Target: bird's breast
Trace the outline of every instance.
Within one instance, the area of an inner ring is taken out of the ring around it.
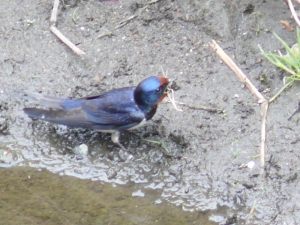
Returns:
[[[139,124],[128,129],[129,130],[131,130],[136,129],[145,125],[147,121],[145,117]]]

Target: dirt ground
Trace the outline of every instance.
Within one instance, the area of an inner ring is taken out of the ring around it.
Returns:
[[[53,1],[16,0],[3,2],[0,7],[0,66],[1,70],[0,107],[0,158],[1,174],[0,217],[4,218],[8,211],[12,213],[5,224],[14,224],[17,215],[19,224],[68,224],[108,224],[161,224],[298,224],[300,220],[299,163],[299,114],[290,121],[286,120],[297,107],[299,100],[299,84],[295,84],[270,105],[267,117],[266,163],[263,174],[260,173],[259,156],[261,120],[260,107],[256,100],[208,45],[213,38],[230,55],[264,96],[270,99],[281,87],[285,73],[271,65],[260,53],[258,45],[268,52],[283,48],[272,32],[276,33],[292,46],[296,41],[296,34],[285,29],[279,21],[287,19],[295,29],[296,25],[291,19],[289,9],[283,0],[223,0],[159,0],[150,5],[144,0],[101,1],[97,0],[65,1],[65,8],[60,4],[57,28],[87,54],[80,58],[61,42],[50,30],[50,17]],[[30,119],[21,111],[24,107],[35,106],[34,102],[28,100],[13,89],[28,90],[54,96],[71,97],[82,97],[105,90],[137,84],[147,76],[159,74],[166,70],[169,78],[177,78],[173,86],[176,100],[196,107],[180,106],[184,112],[176,111],[168,101],[162,103],[152,121],[145,127],[132,132],[122,132],[121,141],[129,151],[125,153],[111,143],[109,135],[87,130],[74,129]],[[103,197],[100,207],[95,201],[100,191],[105,196],[114,195],[116,190],[125,194],[113,199]],[[24,193],[36,193],[30,203],[16,209],[24,197]],[[133,205],[141,204],[145,213],[134,215],[125,210],[132,207],[132,211],[139,212]],[[222,114],[200,110],[199,106],[223,109]],[[52,208],[57,209],[47,215],[37,211]],[[93,206],[89,209],[70,207],[76,204]],[[240,166],[251,161],[255,163],[252,169]],[[82,144],[88,148],[88,154],[80,154]],[[119,217],[123,220],[103,220],[103,213],[109,218]],[[35,179],[28,185],[29,174],[34,174]],[[53,187],[53,179],[60,180],[61,184]],[[45,202],[40,208],[31,206],[41,202]],[[110,201],[116,201],[116,205],[108,206]],[[121,21],[131,18],[136,16],[119,26]],[[132,202],[137,198],[147,202]],[[168,214],[166,221],[158,220]],[[86,187],[86,192],[78,192]]]

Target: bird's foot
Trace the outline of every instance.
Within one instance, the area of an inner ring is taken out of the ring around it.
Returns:
[[[126,149],[119,141],[119,133],[117,130],[115,133],[114,131],[111,135],[111,139],[113,143],[119,146],[122,150],[126,150]]]
[[[117,131],[111,134],[111,139],[114,144],[118,145],[121,149],[119,152],[119,157],[124,161],[130,161],[134,158],[130,151],[129,150],[129,154],[126,148],[119,142],[119,132]]]

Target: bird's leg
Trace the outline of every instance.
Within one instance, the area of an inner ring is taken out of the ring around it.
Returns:
[[[111,139],[113,143],[118,145],[122,150],[119,151],[119,155],[120,159],[122,159],[124,161],[130,161],[134,158],[132,154],[128,154],[126,151],[125,147],[119,142],[119,133],[118,131],[111,133]]]
[[[111,135],[111,139],[113,143],[119,146],[122,150],[126,150],[124,146],[119,142],[119,133],[117,130],[115,133],[114,131]]]

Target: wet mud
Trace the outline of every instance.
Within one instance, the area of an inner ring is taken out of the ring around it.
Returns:
[[[143,0],[111,1],[84,0],[80,1],[65,1],[66,6],[59,8],[57,28],[87,54],[80,58],[54,36],[49,29],[53,2],[42,0],[34,3],[28,0],[18,0],[1,4],[0,49],[1,82],[0,87],[0,153],[1,179],[1,215],[8,215],[6,224],[12,224],[16,221],[25,224],[72,224],[76,221],[87,224],[154,224],[210,224],[297,224],[300,219],[299,208],[300,197],[298,189],[299,153],[299,116],[295,116],[291,121],[286,120],[298,106],[299,96],[297,83],[281,94],[277,100],[270,105],[267,117],[266,164],[262,174],[259,165],[259,153],[261,120],[260,107],[257,101],[208,45],[213,38],[229,54],[264,96],[270,99],[282,86],[283,72],[273,66],[259,53],[258,44],[266,51],[284,50],[272,32],[276,33],[292,46],[296,41],[296,33],[285,30],[279,20],[287,20],[296,28],[285,1],[230,1],[162,0],[149,4]],[[148,76],[161,74],[162,70],[176,80],[173,86],[176,100],[193,106],[180,106],[184,112],[176,111],[169,102],[160,103],[157,113],[147,126],[131,132],[123,132],[120,139],[129,151],[123,151],[112,144],[109,135],[87,130],[75,129],[30,119],[21,111],[25,107],[36,106],[34,102],[25,98],[17,90],[28,90],[45,94],[64,97],[82,97],[113,88],[135,85]],[[222,113],[203,111],[200,106],[221,109]],[[145,205],[139,214],[135,214],[134,205]],[[250,162],[255,164],[252,169],[242,166]],[[120,22],[133,16],[137,15],[120,26]]]

